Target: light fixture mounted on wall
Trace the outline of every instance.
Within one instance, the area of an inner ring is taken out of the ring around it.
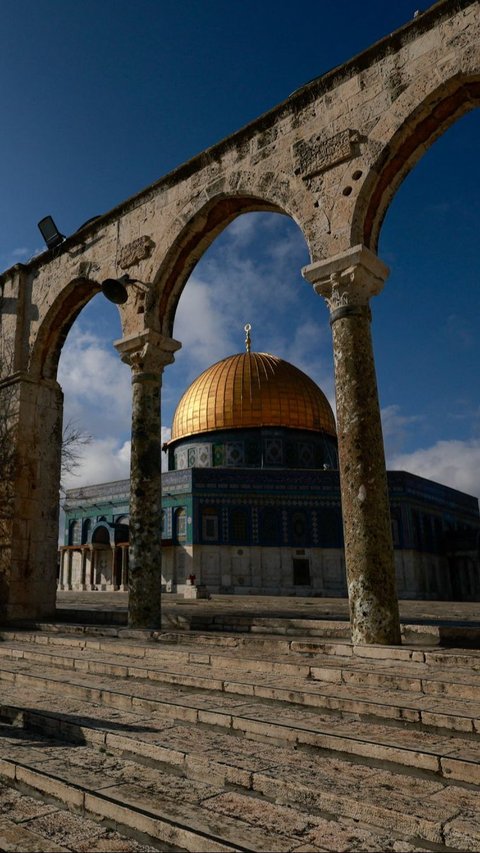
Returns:
[[[38,227],[46,244],[48,249],[54,249],[60,246],[66,238],[63,234],[60,233],[52,217],[49,215],[38,221]]]
[[[102,282],[101,289],[104,296],[110,301],[115,304],[124,304],[128,298],[127,286],[132,285],[141,285],[146,291],[148,287],[145,283],[135,279],[130,278],[129,274],[126,274],[117,279],[109,278]]]

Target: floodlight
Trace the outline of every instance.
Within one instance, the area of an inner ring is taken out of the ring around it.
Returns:
[[[38,223],[38,227],[46,244],[48,249],[54,249],[61,245],[65,239],[65,235],[60,233],[51,216],[46,216]]]

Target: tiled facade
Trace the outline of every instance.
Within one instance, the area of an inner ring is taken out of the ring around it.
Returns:
[[[163,542],[162,580],[165,591],[181,591],[191,574],[211,592],[344,596],[346,588],[339,478],[337,470],[291,470],[195,467],[163,474],[162,533]],[[469,495],[405,472],[391,471],[388,477],[398,595],[403,598],[480,599],[480,578],[478,552],[480,529],[478,502]],[[61,588],[111,589],[125,587],[128,578],[122,576],[122,556],[127,552],[122,544],[128,517],[129,481],[111,483],[67,492],[65,542],[62,552]]]

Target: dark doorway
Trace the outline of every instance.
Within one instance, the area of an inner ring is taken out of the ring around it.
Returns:
[[[299,586],[310,585],[310,577],[309,560],[305,558],[293,558],[293,584]]]

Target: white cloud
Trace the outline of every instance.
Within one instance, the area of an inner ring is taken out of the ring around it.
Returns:
[[[110,482],[121,479],[129,479],[130,473],[131,441],[127,440],[122,442],[111,436],[94,439],[90,444],[81,448],[79,454],[79,466],[74,474],[65,475],[62,479],[63,489],[76,488],[91,484]],[[168,441],[171,436],[171,428],[162,426],[161,431],[161,445]],[[167,470],[167,453],[161,453],[162,470]]]
[[[395,404],[385,407],[381,410],[382,426],[385,448],[387,456],[395,453],[399,453],[407,438],[410,427],[421,424],[424,419],[422,415],[405,415],[401,413],[400,406]]]
[[[327,312],[319,299],[312,294],[311,304],[315,304],[316,316],[310,320],[309,306],[305,307],[308,286],[300,276],[300,268],[309,258],[303,235],[288,218],[269,214],[247,214],[235,220],[204,256],[187,284],[179,303],[173,334],[184,346],[177,360],[189,374],[189,380],[215,361],[243,349],[245,322],[252,324],[252,348],[258,351],[268,351],[288,359],[287,349],[300,351],[303,365],[317,363],[319,343],[322,336],[319,332],[325,326],[328,332],[328,344],[331,349],[331,339],[327,324]],[[303,342],[297,329],[309,320]],[[289,360],[299,363],[293,354]],[[307,344],[314,350],[309,355]],[[295,348],[290,344],[295,337]]]
[[[387,468],[393,470],[404,470],[409,472],[460,490],[472,495],[480,495],[480,440],[476,439],[460,440],[461,439],[441,440],[428,447],[424,447],[408,452],[402,452],[402,448],[407,442],[412,443],[412,429],[416,432],[425,427],[426,419],[424,415],[403,415],[399,405],[391,405],[381,409],[382,424],[387,462]]]
[[[460,490],[472,495],[480,496],[480,439],[464,440],[440,440],[431,447],[419,449],[410,453],[397,454],[391,457],[388,462],[388,467],[395,470],[404,470]]]
[[[99,436],[129,434],[131,414],[131,393],[130,370],[120,359],[109,343],[93,333],[84,331],[79,322],[72,330],[63,348],[59,366],[58,379],[63,388],[65,396],[65,408],[64,421],[75,419],[81,428],[95,437]]]
[[[94,439],[91,444],[82,448],[79,460],[79,466],[75,474],[65,475],[62,485],[65,489],[76,488],[86,485],[113,481],[128,478],[130,471],[130,441],[120,443],[114,437],[110,437]]]
[[[258,231],[259,223],[259,217],[247,214],[237,217],[228,227],[228,233],[230,240],[234,242],[238,245],[248,245]]]
[[[235,351],[234,345],[231,340],[222,310],[223,296],[214,284],[192,277],[188,283],[186,292],[180,301],[175,324],[174,336],[182,342],[182,349],[176,357],[176,362],[184,361],[188,358],[194,368],[194,373],[202,371],[205,367]]]
[[[26,262],[45,251],[45,246],[42,248],[37,248],[34,250],[26,246],[19,246],[10,251],[8,254],[4,254],[5,261],[9,266],[21,262]]]
[[[72,330],[63,349],[59,367],[58,379],[65,393],[64,422],[73,421],[83,432],[92,436],[92,442],[79,448],[79,465],[73,474],[66,474],[61,481],[64,489],[128,478],[130,473],[131,390],[130,371],[111,347],[109,342],[92,332],[85,330],[79,322]],[[169,440],[171,433],[170,426],[161,429],[161,444]],[[162,469],[167,467],[167,455],[162,452]]]

